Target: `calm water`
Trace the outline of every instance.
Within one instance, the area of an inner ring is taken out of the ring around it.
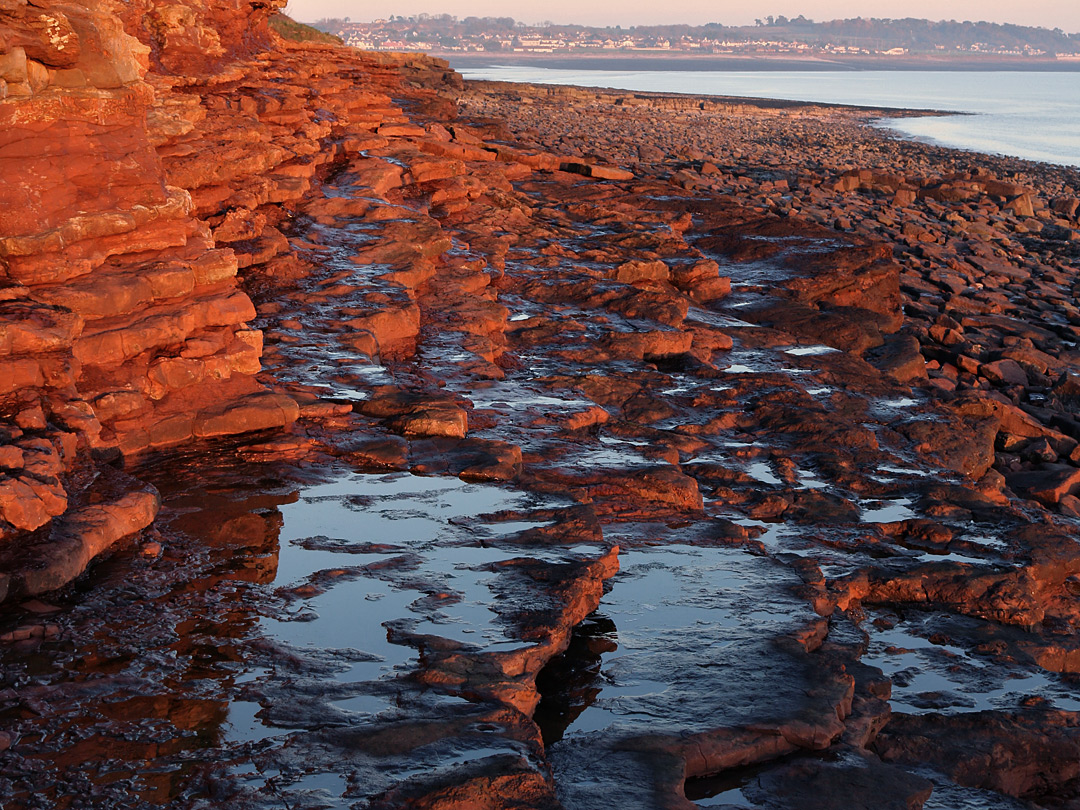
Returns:
[[[1080,165],[1080,75],[1071,72],[847,71],[733,72],[646,70],[625,71],[552,69],[528,66],[458,67],[465,78],[538,83],[608,87],[629,90],[752,97],[962,112],[969,115],[888,120],[889,127],[906,135],[951,147],[1074,166]]]

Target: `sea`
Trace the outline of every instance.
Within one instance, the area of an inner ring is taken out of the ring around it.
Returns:
[[[886,118],[877,123],[907,137],[944,146],[1073,167],[1080,166],[1080,72],[998,71],[829,70],[795,71],[639,69],[623,70],[542,67],[535,65],[464,65],[453,65],[467,79],[474,79],[599,87],[627,90],[794,100],[865,106],[944,111],[955,114],[930,117]]]

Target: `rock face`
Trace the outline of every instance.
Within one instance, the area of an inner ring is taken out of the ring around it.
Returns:
[[[183,0],[140,0],[118,10],[126,30],[150,48],[151,64],[161,73],[182,76],[194,76],[216,72],[238,58],[249,57],[266,49],[272,39],[269,28],[269,20],[274,11],[286,5],[286,0],[220,0],[216,2]]]
[[[118,452],[127,455],[191,440],[287,425],[297,417],[296,403],[255,383],[263,339],[246,324],[256,315],[249,299],[236,286],[237,259],[231,248],[217,248],[210,225],[196,218],[190,188],[170,181],[158,150],[175,132],[191,125],[167,97],[176,72],[203,72],[263,46],[270,40],[264,25],[270,4],[126,4],[122,18],[116,3],[6,3],[0,7],[0,271],[3,280],[0,370],[5,458],[0,533],[8,545],[19,532],[36,531],[64,512],[78,465]]]
[[[1074,257],[1075,174],[1021,168],[889,141],[859,127],[866,113],[589,91],[463,86],[445,63],[421,57],[271,42],[264,23],[277,2],[0,3],[4,98],[0,99],[0,418],[0,598],[15,606],[0,619],[0,791],[17,805],[261,806],[687,808],[697,802],[766,808],[1070,805],[1076,798],[1080,470]],[[97,554],[142,531],[141,540],[66,590]]]

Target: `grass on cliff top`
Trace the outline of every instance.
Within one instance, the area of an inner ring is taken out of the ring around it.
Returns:
[[[280,36],[285,39],[297,42],[313,42],[339,45],[344,44],[342,39],[336,36],[322,32],[310,26],[300,23],[281,13],[275,13],[269,20],[270,27]]]

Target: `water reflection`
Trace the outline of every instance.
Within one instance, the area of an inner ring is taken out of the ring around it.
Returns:
[[[167,805],[187,795],[203,777],[208,759],[201,755],[222,745],[237,677],[243,672],[243,643],[260,621],[245,595],[249,587],[271,582],[276,574],[282,504],[295,499],[295,484],[265,479],[265,470],[235,470],[229,490],[188,490],[191,476],[182,468],[157,479],[166,503],[162,520],[164,553],[158,561],[146,558],[135,548],[124,549],[95,567],[92,576],[51,597],[58,611],[49,618],[61,628],[58,637],[37,642],[32,650],[11,647],[0,650],[0,725],[14,734],[17,743],[5,757],[0,776],[0,792],[8,797],[4,807],[46,807]],[[16,611],[6,622],[16,624],[27,619]]]
[[[0,649],[0,727],[13,733],[16,745],[0,759],[0,790],[5,808],[266,806],[341,807],[393,788],[401,779],[434,778],[447,769],[495,756],[534,762],[539,748],[523,717],[509,724],[501,706],[463,699],[450,684],[431,686],[418,676],[424,648],[457,649],[468,655],[529,648],[514,620],[523,608],[504,592],[520,565],[564,564],[603,553],[596,545],[550,541],[523,546],[518,536],[558,525],[553,503],[497,486],[446,479],[323,470],[322,477],[285,465],[243,463],[225,454],[216,463],[203,457],[190,467],[178,458],[138,470],[162,492],[163,508],[154,531],[165,552],[157,559],[128,547],[95,567],[90,577],[36,606],[60,632]],[[16,610],[0,633],[36,615]]]

